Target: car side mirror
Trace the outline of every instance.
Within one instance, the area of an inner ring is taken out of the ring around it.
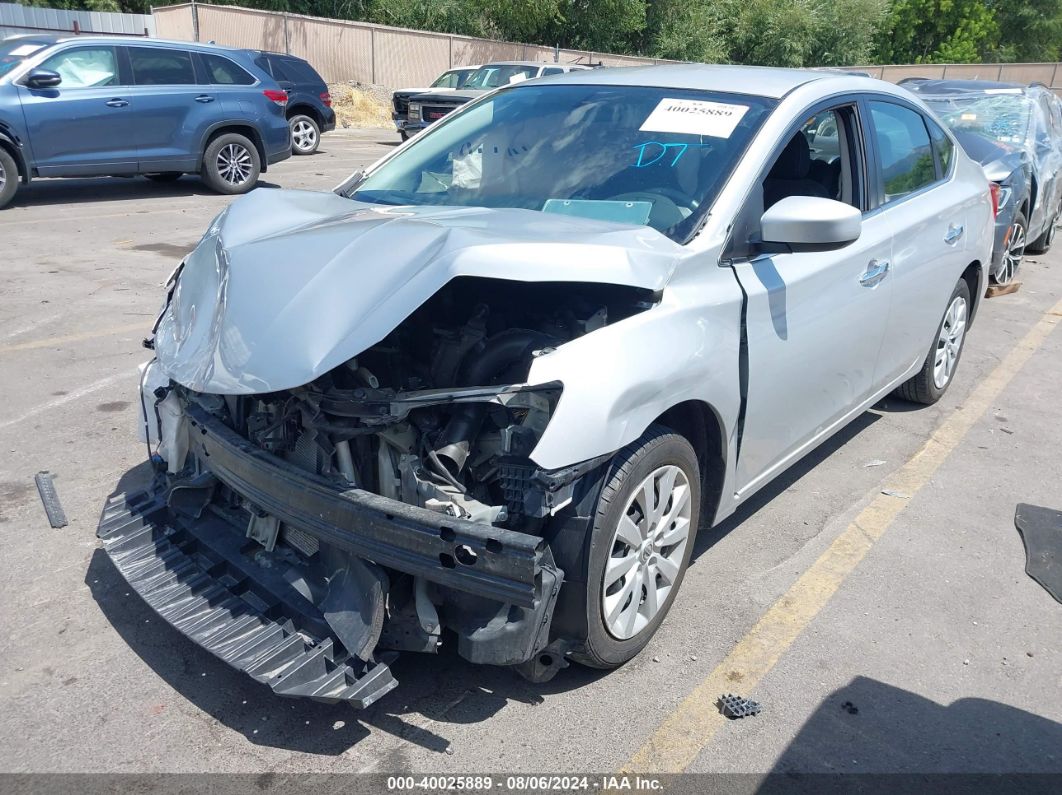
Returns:
[[[825,251],[840,248],[853,242],[860,237],[862,216],[860,210],[849,205],[835,200],[808,196],[790,196],[778,201],[763,213],[760,223],[761,239],[764,243],[788,246],[791,251]]]
[[[33,69],[28,74],[25,80],[25,85],[30,88],[35,89],[53,88],[58,86],[62,83],[62,78],[60,74],[54,71],[42,69]]]

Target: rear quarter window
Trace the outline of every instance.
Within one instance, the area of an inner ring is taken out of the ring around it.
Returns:
[[[284,72],[288,75],[288,79],[293,82],[306,83],[323,83],[324,81],[312,67],[306,62],[294,59],[277,59],[282,67]]]
[[[206,71],[207,82],[217,85],[252,85],[257,81],[251,74],[234,62],[224,57],[207,53],[201,53],[202,60]]]

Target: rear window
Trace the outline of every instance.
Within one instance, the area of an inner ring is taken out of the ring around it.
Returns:
[[[275,73],[278,66],[282,69],[283,73],[287,76],[286,79],[292,82],[305,83],[323,83],[324,81],[308,63],[296,59],[285,58],[281,59],[273,59]]]
[[[200,53],[206,70],[208,83],[219,85],[251,85],[255,83],[255,78],[240,66],[227,58],[211,54]]]
[[[158,48],[128,47],[134,81],[135,85],[191,85],[197,83],[190,54],[186,51]]]

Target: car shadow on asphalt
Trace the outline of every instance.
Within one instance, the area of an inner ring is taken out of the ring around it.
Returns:
[[[1027,791],[1056,791],[1062,744],[1062,723],[999,702],[976,698],[962,698],[946,706],[896,686],[858,675],[850,683],[827,696],[807,720],[778,759],[759,792],[802,792],[800,776],[819,793],[844,785],[844,791],[926,791],[942,784],[950,792],[965,779],[965,792],[1019,791],[1019,781],[997,778],[1002,774],[1055,774]],[[754,720],[769,720],[769,704]],[[925,778],[936,775],[950,775],[948,779]],[[857,774],[840,777],[819,774]],[[912,778],[905,783],[903,773]]]
[[[367,709],[358,711],[345,704],[324,704],[305,699],[285,699],[209,654],[158,617],[124,580],[102,549],[94,551],[84,579],[102,613],[127,646],[174,691],[210,716],[211,720],[243,735],[250,743],[318,755],[339,756],[377,730],[441,754],[451,747],[446,725],[479,723],[498,713],[511,701],[534,705],[542,703],[546,695],[584,687],[605,673],[572,665],[547,684],[532,684],[510,669],[469,663],[456,654],[456,643],[446,636],[438,655],[405,653],[390,667],[400,686]],[[110,496],[135,493],[151,483],[151,468],[146,462],[125,473]]]
[[[195,175],[187,175],[175,181],[168,183],[156,183],[141,177],[122,178],[62,179],[35,180],[28,186],[20,186],[9,208],[71,205],[117,201],[197,196],[211,196],[225,198],[210,189]],[[280,188],[277,184],[260,179],[257,188]],[[132,209],[129,215],[135,215],[137,211]]]

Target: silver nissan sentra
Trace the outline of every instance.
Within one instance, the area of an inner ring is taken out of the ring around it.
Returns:
[[[434,652],[445,641],[473,662],[512,666],[533,681],[546,681],[570,660],[605,669],[625,663],[650,641],[677,596],[700,527],[718,523],[780,472],[892,391],[923,405],[938,401],[953,380],[990,262],[994,209],[987,178],[916,98],[882,81],[828,72],[685,65],[589,71],[502,88],[456,112],[330,193],[260,189],[230,204],[171,278],[140,382],[141,429],[157,473],[150,489],[110,500],[98,532],[117,569],[162,617],[209,651],[280,693],[366,706],[396,686],[388,665],[398,651]]]

